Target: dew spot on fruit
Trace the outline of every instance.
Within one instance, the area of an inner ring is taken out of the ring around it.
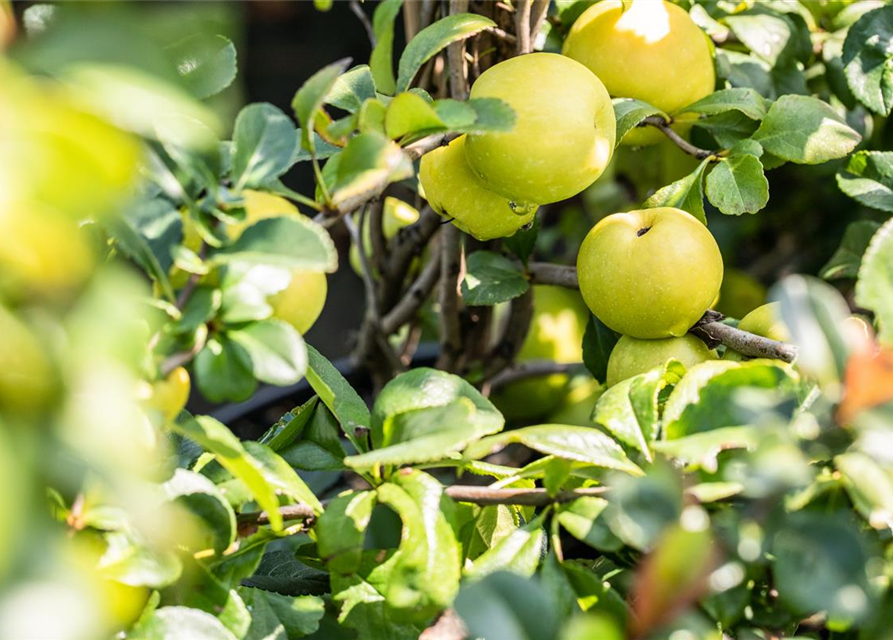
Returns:
[[[641,237],[647,233],[650,229],[652,227],[643,227],[645,228],[640,228],[636,233],[637,237]]]
[[[514,201],[509,201],[509,206],[513,213],[519,216],[525,216],[537,210],[538,205],[531,203],[518,203]]]

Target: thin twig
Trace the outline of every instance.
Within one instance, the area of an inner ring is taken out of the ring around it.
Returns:
[[[493,377],[490,383],[491,390],[498,388],[517,381],[535,377],[540,377],[560,373],[566,373],[576,367],[578,367],[583,363],[576,363],[564,364],[546,360],[533,360],[516,364],[504,370],[499,374]]]
[[[530,24],[531,6],[531,0],[520,0],[517,4],[515,11],[515,17],[516,49],[518,55],[526,54],[531,52]]]
[[[376,298],[375,283],[368,255],[363,250],[361,233],[358,229],[358,226],[350,216],[345,216],[344,221],[354,243],[359,249],[359,257],[361,265],[361,275],[363,279],[366,296],[367,310],[372,310],[373,314],[377,320],[378,314],[378,303]],[[365,226],[368,207],[364,207],[360,213],[359,230]]]
[[[446,145],[461,134],[450,132],[450,133],[434,134],[426,137],[405,147],[404,151],[412,161],[421,158],[424,154]]]
[[[422,209],[418,221],[402,229],[398,233],[390,242],[388,248],[389,257],[384,271],[383,284],[394,291],[384,291],[381,297],[384,307],[389,308],[400,292],[407,270],[414,259],[421,254],[422,249],[440,227],[443,219],[428,206]]]
[[[557,503],[567,503],[583,497],[601,496],[608,492],[608,487],[594,487],[560,491],[551,496],[545,488],[492,488],[483,486],[463,485],[452,485],[444,488],[444,493],[454,501],[483,505],[510,505],[542,507]],[[281,506],[278,511],[284,520],[315,520],[315,513],[309,505],[302,503]],[[269,524],[269,517],[265,511],[240,514],[237,519],[240,524]]]
[[[457,228],[452,225],[445,225],[441,233],[441,248],[440,252],[441,270],[439,297],[440,307],[440,324],[441,352],[437,365],[441,369],[452,370],[456,363],[456,358],[460,352],[462,339],[459,311],[459,298],[458,291],[461,268],[461,237]]]
[[[712,340],[720,343],[746,356],[776,359],[789,363],[793,362],[797,357],[797,346],[777,341],[750,333],[720,322],[711,322],[697,325],[689,331],[699,337],[706,337],[708,341]]]
[[[371,246],[371,266],[380,273],[383,267],[386,254],[386,247],[387,243],[384,235],[383,226],[384,198],[372,202],[370,209],[368,213],[370,242]],[[365,251],[365,246],[360,248]]]
[[[359,0],[350,0],[350,9],[358,18],[362,24],[366,32],[371,45],[374,49],[376,45],[376,39],[372,23],[360,4]]]
[[[439,255],[434,255],[429,258],[428,263],[400,301],[383,318],[381,324],[382,332],[386,335],[392,334],[412,318],[430,294],[438,280],[441,272],[441,261]]]
[[[579,288],[577,273],[575,267],[557,265],[548,263],[538,263],[534,262],[529,264],[528,271],[531,283],[552,285],[575,289]]]
[[[465,39],[450,44],[447,49],[449,68],[450,92],[452,98],[459,100],[466,100],[468,96],[467,66],[465,57],[466,45]],[[470,0],[449,0],[449,10],[451,15],[467,12]]]
[[[718,152],[701,148],[691,144],[674,131],[666,120],[660,116],[649,116],[642,121],[638,126],[651,126],[657,128],[677,146],[686,153],[700,159],[714,158]]]
[[[541,30],[549,9],[550,0],[534,0],[531,12],[532,25],[530,31],[531,47],[536,46],[536,39]]]
[[[511,303],[509,319],[498,343],[485,360],[483,377],[485,381],[493,378],[513,362],[527,335],[533,315],[533,291],[531,287],[522,295],[513,299]]]

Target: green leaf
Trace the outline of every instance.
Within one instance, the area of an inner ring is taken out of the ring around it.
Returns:
[[[156,136],[170,159],[193,184],[196,190],[205,189],[214,194],[219,190],[218,179],[222,172],[221,142],[213,131],[205,124],[197,119],[176,115],[165,114],[158,117],[155,126]]]
[[[847,303],[837,290],[818,279],[799,276],[788,276],[777,285],[776,292],[772,297],[779,299],[782,319],[791,334],[791,342],[798,346],[797,368],[804,374],[816,380],[824,387],[836,386],[843,379],[850,350],[850,344],[843,330],[843,323],[850,313]]]
[[[518,518],[513,508],[506,505],[490,505],[482,507],[467,505],[459,505],[466,506],[475,514],[462,528],[461,536],[464,552],[464,557],[468,560],[474,560],[512,533],[518,527]]]
[[[795,59],[807,60],[811,50],[808,30],[802,33],[801,28],[805,30],[806,26],[802,20],[795,22],[792,14],[784,15],[767,11],[754,12],[729,16],[724,21],[743,44],[755,54],[765,60],[774,67]]]
[[[874,529],[893,529],[893,475],[868,455],[858,452],[848,452],[834,458],[834,463],[842,477],[844,487],[856,509]]]
[[[346,575],[356,572],[360,565],[366,532],[377,500],[377,493],[373,491],[363,491],[342,494],[330,502],[315,526],[319,556],[326,564],[329,571]]]
[[[466,304],[472,306],[492,306],[516,298],[528,290],[529,284],[520,269],[515,263],[501,255],[488,251],[476,251],[468,256],[466,262],[466,275],[461,284],[462,297]]]
[[[136,627],[127,633],[128,640],[171,640],[175,638],[189,638],[189,640],[237,640],[235,636],[214,616],[201,610],[179,606],[166,606],[155,610],[148,618],[141,620]]]
[[[184,469],[176,469],[173,476],[163,486],[165,493],[169,500],[176,500],[204,522],[203,536],[197,550],[211,548],[219,556],[234,542],[236,534],[236,519],[232,508],[216,486],[208,478]]]
[[[241,346],[221,335],[210,339],[196,357],[194,365],[197,385],[202,394],[211,402],[220,402],[228,400],[238,402],[248,399],[254,392],[257,386],[250,356]]]
[[[302,128],[301,140],[303,148],[313,153],[315,140],[311,134],[314,130],[314,124],[317,113],[324,103],[339,75],[343,73],[350,63],[350,59],[342,59],[323,68],[310,77],[297,91],[292,102],[293,109]]]
[[[505,420],[492,404],[464,379],[449,373],[427,368],[417,368],[400,375],[385,386],[376,401],[372,416],[372,439],[375,449],[363,454],[346,458],[344,463],[356,469],[365,469],[380,465],[399,465],[440,460],[484,436],[501,431]]]
[[[183,567],[179,558],[170,550],[153,548],[133,534],[117,531],[103,533],[106,546],[98,567],[101,577],[132,586],[146,586],[160,589],[175,583],[181,576]],[[95,523],[101,527],[102,523]]]
[[[606,500],[593,496],[585,496],[559,507],[555,517],[561,526],[576,539],[596,549],[608,551],[615,550],[619,547],[619,541],[597,520],[608,504]]]
[[[290,549],[267,551],[256,570],[251,576],[242,580],[242,584],[247,587],[254,587],[267,591],[274,591],[283,595],[292,596],[319,595],[329,593],[329,575],[325,572],[308,566],[297,559],[294,550]]]
[[[352,138],[341,154],[337,169],[337,174],[332,201],[337,206],[342,206],[349,202],[362,200],[366,197],[381,192],[390,183],[408,178],[413,175],[413,165],[397,144],[380,134],[373,132],[365,132]]]
[[[856,286],[856,302],[860,306],[874,311],[879,330],[878,338],[881,343],[893,345],[893,219],[886,222],[874,235],[863,257]]]
[[[293,123],[279,108],[267,103],[255,103],[242,108],[236,120],[233,138],[231,179],[237,192],[242,189],[261,186],[282,175],[292,166],[294,157],[298,151],[297,134]]]
[[[774,583],[782,603],[797,614],[809,615],[818,611],[826,611],[830,619],[848,623],[859,622],[871,614],[877,591],[871,584],[867,569],[873,554],[865,538],[847,516],[822,513],[799,512],[788,516],[784,525],[772,538],[771,551],[775,559],[773,567]]]
[[[846,124],[831,106],[815,98],[796,95],[785,95],[778,99],[770,108],[754,137],[767,152],[785,160],[801,164],[818,164],[843,157],[852,152],[861,139],[860,135]]]
[[[535,573],[543,554],[546,537],[541,516],[530,523],[513,531],[488,550],[478,557],[471,566],[464,569],[464,576],[476,580],[499,571],[508,571],[526,577],[530,577]]]
[[[880,223],[867,220],[861,220],[848,224],[840,245],[828,262],[823,267],[820,273],[821,277],[827,280],[850,278],[856,279],[865,252],[871,239],[880,227]]]
[[[748,139],[756,132],[760,125],[758,121],[751,119],[738,111],[728,111],[697,120],[693,125],[707,131],[721,147],[728,148]]]
[[[215,456],[221,465],[234,476],[244,482],[262,509],[268,513],[271,526],[274,530],[282,530],[283,522],[279,510],[279,493],[283,494],[310,505],[318,512],[322,511],[321,504],[289,465],[266,446],[253,442],[242,443],[226,426],[208,415],[177,423],[174,427],[176,431],[193,440]]]
[[[371,433],[373,444],[377,447],[387,446],[420,434],[396,429],[394,421],[403,414],[420,410],[447,406],[466,399],[474,411],[470,423],[474,433],[481,435],[497,432],[503,427],[504,421],[498,410],[469,383],[459,376],[430,368],[417,368],[397,376],[384,387],[376,400],[373,408]],[[429,428],[424,425],[417,425],[423,433]]]
[[[396,84],[396,92],[407,90],[416,74],[423,64],[452,42],[467,38],[487,28],[496,26],[493,21],[483,16],[467,13],[448,16],[441,19],[422,30],[409,42],[401,56],[398,67],[398,76]]]
[[[717,456],[723,451],[733,449],[755,449],[760,442],[762,435],[754,426],[742,426],[740,427],[723,427],[674,439],[658,441],[654,443],[654,449],[687,465],[690,469],[701,468],[711,473],[715,472],[717,468]]]
[[[659,396],[665,387],[677,384],[685,373],[685,367],[674,359],[643,374],[626,379],[610,388],[600,397],[593,411],[592,421],[603,426],[620,441],[642,452],[648,461],[652,461],[651,446],[658,434],[660,424],[658,406]]]
[[[850,157],[845,168],[840,169],[837,174],[837,182],[840,189],[849,196],[866,206],[888,212],[893,212],[893,152],[871,151],[859,151]]]
[[[239,592],[251,612],[251,625],[244,640],[285,640],[313,634],[319,629],[319,623],[325,613],[325,604],[324,599],[314,596],[291,597],[272,592],[254,588],[240,587]]]
[[[755,360],[739,363],[733,361],[718,360],[704,362],[691,367],[667,399],[663,415],[664,430],[667,440],[720,428],[747,424],[751,416],[736,400],[742,388],[758,388],[785,391],[792,390],[793,378],[782,362],[769,360]]]
[[[504,247],[510,251],[527,266],[530,257],[533,253],[536,243],[540,226],[539,219],[535,217],[528,228],[522,228],[510,237],[502,238],[502,243]]]
[[[842,61],[848,85],[856,98],[869,109],[881,115],[889,115],[893,106],[893,36],[893,7],[885,6],[864,14],[849,28],[843,47]]]
[[[219,291],[221,295],[221,312],[218,318],[225,323],[241,323],[269,318],[274,312],[268,298],[287,288],[292,276],[290,269],[247,262],[232,262],[227,265],[223,273]]]
[[[507,572],[498,572],[487,576],[482,580],[464,583],[455,603],[456,610],[465,623],[471,638],[486,638],[502,640],[554,640],[558,635],[559,622],[549,597],[538,581]]]
[[[262,219],[245,229],[241,236],[232,244],[213,252],[210,259],[214,263],[245,262],[287,267],[304,270],[333,272],[337,270],[337,253],[331,238],[325,229],[304,216],[281,216]]]
[[[473,459],[482,458],[513,443],[519,443],[544,454],[605,468],[617,470],[636,475],[641,474],[640,468],[627,458],[620,446],[608,436],[593,428],[563,425],[545,424],[518,429],[486,438],[468,447],[465,451],[465,457]]]
[[[385,120],[385,130],[389,138],[398,139],[411,135],[414,137],[444,129],[446,125],[429,102],[415,93],[409,92],[402,92],[393,98],[388,105]]]
[[[616,123],[616,138],[615,147],[619,146],[624,136],[635,128],[648,117],[653,116],[660,116],[668,122],[669,118],[663,111],[644,102],[639,100],[628,98],[617,98],[612,101],[615,113]]]
[[[221,35],[199,34],[189,37],[167,48],[167,53],[173,57],[178,73],[192,93],[202,99],[218,94],[232,84],[237,74],[237,63],[235,46],[229,39]]]
[[[176,600],[177,604],[204,611],[214,616],[238,638],[243,638],[251,625],[251,614],[237,591],[225,584],[203,566],[195,563],[194,559],[189,559],[192,563],[189,572],[189,589],[183,589],[183,595]]]
[[[294,327],[283,321],[276,319],[270,319],[252,323],[228,333],[228,337],[245,348],[251,358],[255,377],[261,381],[281,386],[294,384],[303,378],[307,367],[307,354],[304,340]]]
[[[168,201],[160,198],[141,202],[135,206],[126,208],[118,221],[112,223],[112,229],[117,245],[123,253],[132,259],[155,281],[170,300],[174,300],[174,294],[168,277],[168,273],[173,263],[170,250],[178,244],[182,236],[182,218],[178,210]]]
[[[716,164],[706,178],[706,194],[709,201],[723,213],[729,215],[740,215],[744,213],[756,213],[767,205],[769,197],[769,186],[760,161],[755,155],[743,154],[724,158]]]
[[[516,114],[509,104],[498,98],[476,98],[463,102],[452,100],[438,100],[433,104],[438,114],[446,123],[450,130],[462,133],[480,134],[490,132],[509,131],[514,128],[516,121]],[[455,105],[464,105],[471,108],[475,114],[475,119],[469,123],[462,123],[451,112]]]
[[[766,100],[754,89],[747,87],[736,88],[719,90],[684,108],[679,109],[677,113],[687,113],[692,112],[707,115],[714,115],[726,112],[731,110],[739,112],[753,120],[762,120],[767,112]]]
[[[319,401],[319,396],[314,396],[305,403],[287,412],[259,439],[260,443],[268,446],[274,451],[279,451],[301,438],[307,425],[313,416]]]
[[[449,499],[444,496],[442,485],[432,477],[419,471],[398,474],[391,482],[382,485],[376,490],[379,501],[394,510],[401,518],[404,528],[391,579],[382,592],[391,607],[412,611],[421,620],[428,618],[451,604],[459,588],[460,570],[460,549],[444,510],[444,502],[449,505]]]
[[[360,445],[365,436],[360,436],[355,432],[359,429],[369,430],[372,422],[370,412],[363,400],[333,365],[312,346],[307,345],[309,367],[306,374],[309,384],[339,422],[347,436],[359,451],[365,451],[367,447]]]
[[[350,113],[356,112],[367,99],[376,99],[376,88],[369,65],[359,65],[338,76],[325,99],[326,103]]]
[[[307,470],[332,470],[341,471],[346,469],[343,460],[346,454],[342,441],[341,429],[339,423],[328,409],[324,405],[320,405],[313,413],[300,438],[280,451],[280,455],[295,468]]]
[[[692,173],[662,188],[647,199],[643,206],[646,208],[673,207],[686,211],[702,222],[706,226],[706,216],[703,203],[703,176],[709,161],[705,159]]]
[[[607,374],[607,364],[611,353],[619,338],[618,334],[611,330],[594,315],[590,314],[582,343],[583,355],[583,361],[586,367],[597,381],[605,382]]]
[[[393,55],[394,23],[402,5],[402,0],[384,0],[375,9],[373,16],[373,30],[377,41],[370,58],[370,67],[377,89],[384,94],[394,95],[396,85],[393,70]]]

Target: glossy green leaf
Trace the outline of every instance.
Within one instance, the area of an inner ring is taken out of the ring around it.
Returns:
[[[856,288],[856,301],[859,306],[874,311],[879,330],[878,335],[879,341],[885,344],[893,344],[893,220],[888,220],[874,235],[863,257],[859,272]]]
[[[594,315],[590,314],[583,340],[583,362],[595,379],[602,382],[606,381],[607,371],[607,364],[611,353],[619,338],[618,334],[611,330]]]
[[[413,175],[412,163],[398,145],[380,134],[367,131],[352,138],[341,154],[337,169],[337,174],[333,196],[333,205],[342,206],[380,192],[390,183],[408,178]]]
[[[547,455],[552,455],[569,460],[617,470],[636,475],[641,473],[640,468],[627,458],[622,449],[613,439],[593,428],[551,424],[544,424],[514,430],[486,438],[468,447],[465,451],[465,457],[475,459],[482,458],[513,443],[519,443]]]
[[[376,491],[362,491],[354,493],[345,493],[332,500],[318,520],[315,527],[319,555],[330,571],[343,574],[351,574],[358,570],[361,559],[366,532],[377,498]]]
[[[404,91],[408,89],[416,74],[423,64],[452,42],[467,38],[487,28],[496,26],[493,21],[483,16],[468,13],[452,15],[441,19],[422,30],[410,41],[400,58],[396,86],[396,91]]]
[[[242,108],[236,120],[233,138],[231,179],[237,192],[242,189],[261,186],[282,175],[293,163],[293,159],[298,149],[297,133],[293,123],[279,108],[267,103],[255,103]]]
[[[738,111],[753,120],[762,120],[767,112],[767,104],[765,99],[754,89],[747,87],[736,88],[719,90],[678,111],[680,113],[687,113],[692,112],[707,115],[714,115],[730,111]]]
[[[388,105],[385,120],[385,128],[388,138],[399,139],[405,136],[413,135],[417,136],[444,129],[446,125],[429,102],[415,93],[403,92],[394,97]]]
[[[337,254],[334,244],[326,230],[308,218],[296,216],[282,216],[262,219],[247,228],[235,242],[214,252],[211,256],[211,261],[216,263],[245,262],[307,270],[334,272],[337,268]]]
[[[700,221],[706,226],[706,216],[703,203],[703,177],[710,160],[703,160],[692,173],[660,189],[645,201],[644,208],[671,207],[678,208],[688,212]]]
[[[669,117],[659,109],[648,104],[642,101],[630,98],[617,98],[612,101],[615,113],[616,123],[616,142],[615,146],[619,146],[624,136],[634,129],[648,117],[653,116],[661,116],[665,120],[669,120]]]
[[[827,280],[831,280],[857,277],[863,256],[872,238],[880,227],[879,223],[867,220],[860,220],[849,224],[846,229],[840,245],[830,259],[821,270],[820,276]]]
[[[756,213],[767,205],[769,197],[769,184],[764,174],[762,164],[756,156],[749,154],[742,154],[724,158],[713,167],[706,179],[706,194],[709,201],[723,213],[729,215],[740,215],[744,213]]]
[[[659,397],[664,388],[677,384],[685,373],[685,367],[674,359],[645,373],[622,381],[610,388],[599,398],[592,415],[593,422],[600,424],[618,440],[642,452],[647,460],[652,460],[651,445],[657,437],[660,425],[659,412]]]
[[[172,478],[163,484],[166,496],[184,506],[204,523],[202,543],[208,547],[198,546],[197,550],[208,548],[213,549],[216,554],[221,554],[234,542],[236,534],[236,519],[232,508],[216,486],[207,478],[199,474],[183,469],[176,469]]]
[[[772,105],[754,137],[767,152],[785,160],[801,164],[818,164],[843,157],[850,153],[862,139],[856,131],[849,127],[831,106],[815,98],[795,95],[787,95],[780,98]]]
[[[607,531],[606,527],[596,522],[608,503],[605,499],[593,496],[585,496],[560,507],[554,516],[562,527],[575,538],[594,548],[604,550],[610,550],[617,547],[612,543],[617,540]]]
[[[244,348],[224,336],[210,338],[196,357],[194,363],[195,381],[202,394],[211,402],[233,401],[238,402],[248,399],[254,392],[257,386],[253,373],[251,358]]]
[[[748,117],[738,111],[727,111],[699,119],[693,125],[707,131],[720,147],[730,148],[743,141],[750,139],[760,126],[759,122]]]
[[[893,68],[891,62],[893,52],[893,7],[885,6],[864,14],[849,28],[843,47],[842,61],[849,88],[858,100],[872,111],[881,115],[889,115],[893,106]]]
[[[290,596],[323,595],[330,592],[329,579],[329,573],[306,565],[297,559],[294,550],[288,549],[281,549],[267,552],[251,576],[242,580],[242,586],[260,588],[265,591],[274,591],[280,594]]]
[[[866,206],[888,212],[893,212],[893,152],[875,151],[859,151],[850,157],[845,168],[840,169],[837,174],[837,184],[844,193]]]
[[[137,626],[127,634],[128,639],[139,640],[170,640],[174,638],[188,638],[192,640],[236,640],[236,636],[229,630],[214,616],[201,610],[180,606],[166,606],[155,610],[147,619],[141,620]]]
[[[466,258],[466,275],[461,284],[461,292],[465,304],[472,306],[490,306],[508,301],[521,295],[528,290],[529,284],[517,264],[499,254],[488,251],[476,251]]]
[[[319,396],[313,396],[309,401],[287,412],[259,439],[260,443],[268,446],[274,451],[279,451],[301,438],[307,425],[313,416],[319,402]]]
[[[315,596],[306,596],[294,597],[254,588],[242,587],[238,591],[251,611],[251,623],[244,640],[284,640],[301,637],[315,633],[325,612],[325,604],[323,599]]]
[[[479,579],[499,571],[506,571],[530,578],[535,573],[543,554],[543,549],[546,542],[546,534],[543,528],[542,518],[538,518],[530,523],[513,531],[488,550],[478,557],[471,566],[465,568],[464,575],[471,579]]]
[[[741,363],[722,360],[715,360],[698,364],[690,368],[684,377],[676,386],[666,402],[663,417],[666,438],[671,439],[720,428],[746,424],[749,416],[734,399],[741,388],[792,389],[792,376],[781,362],[769,360],[753,360]]]
[[[251,358],[254,375],[258,380],[272,384],[283,386],[296,383],[303,378],[307,368],[307,354],[304,340],[292,325],[277,319],[258,321],[228,332],[229,338],[243,347]]]
[[[325,100],[326,103],[351,113],[356,112],[367,99],[376,99],[376,88],[369,65],[359,65],[337,77]]]
[[[398,609],[411,610],[418,616],[425,619],[451,604],[459,588],[460,570],[460,550],[452,528],[443,509],[443,486],[432,477],[420,471],[399,474],[376,490],[379,502],[388,506],[400,515],[404,530],[390,582],[385,587],[383,593],[389,605]]]
[[[309,367],[306,376],[310,385],[339,422],[346,435],[359,451],[365,451],[367,447],[360,445],[364,438],[356,433],[357,429],[368,430],[372,422],[371,416],[368,408],[363,400],[334,366],[312,346],[307,345]]]
[[[292,102],[292,106],[302,130],[301,146],[312,153],[314,152],[314,138],[311,134],[314,130],[314,124],[317,113],[322,106],[338,78],[350,64],[350,59],[343,59],[324,67],[309,78],[297,91]]]
[[[237,75],[237,59],[235,46],[229,39],[221,35],[197,34],[178,42],[167,49],[168,54],[173,57],[178,73],[192,93],[202,99],[218,94],[232,84]]]
[[[379,92],[389,95],[394,95],[396,84],[393,69],[393,55],[394,23],[402,5],[402,0],[384,0],[375,9],[373,16],[373,29],[376,39],[376,44],[371,54],[370,61],[370,68]]]

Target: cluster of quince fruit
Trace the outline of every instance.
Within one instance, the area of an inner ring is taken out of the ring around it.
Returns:
[[[567,199],[587,188],[603,173],[613,156],[616,132],[611,98],[635,98],[671,113],[708,96],[716,87],[712,43],[683,8],[662,0],[601,0],[582,13],[569,31],[561,54],[535,53],[500,62],[480,75],[471,89],[471,98],[498,98],[509,104],[517,116],[512,131],[465,135],[423,157],[419,174],[422,190],[432,208],[465,232],[483,241],[508,236],[531,222],[538,206]],[[531,330],[518,356],[519,360],[544,358],[562,362],[579,361],[588,308],[607,326],[623,335],[610,356],[606,384],[611,385],[674,358],[689,366],[718,355],[688,332],[718,296],[723,279],[723,260],[715,240],[703,224],[684,211],[673,208],[656,208],[611,215],[600,221],[588,234],[578,254],[577,264],[582,300],[578,294],[540,286],[534,289],[535,312]],[[546,379],[512,384],[494,398],[505,411],[537,404],[540,411],[561,396],[552,392],[566,387],[567,376],[555,375]],[[773,305],[766,305],[741,322],[743,328],[778,339],[787,337]],[[662,132],[641,127],[626,135],[621,144],[639,147],[661,142]],[[690,126],[682,117],[674,121],[673,128],[684,136]]]

